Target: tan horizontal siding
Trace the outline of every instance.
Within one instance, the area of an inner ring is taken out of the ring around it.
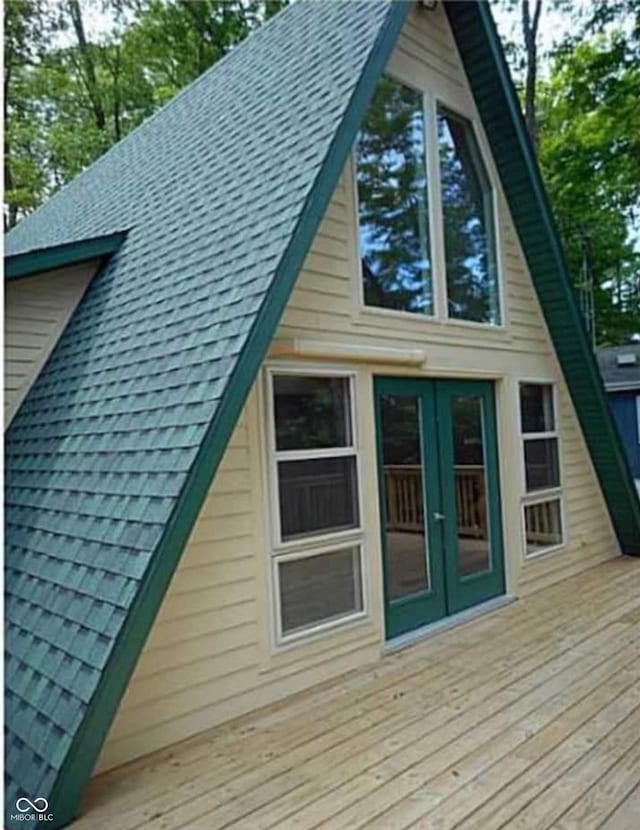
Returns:
[[[332,677],[356,664],[369,662],[379,655],[379,635],[369,623],[342,631],[268,659],[267,558],[263,507],[266,497],[262,484],[261,451],[258,441],[258,401],[254,391],[235,430],[214,483],[208,495],[105,745],[98,769],[106,769],[291,693]]]
[[[4,411],[6,428],[44,365],[99,265],[95,260],[87,263],[23,278],[7,281],[5,288],[5,348],[4,357],[5,375],[4,390],[5,400]]]

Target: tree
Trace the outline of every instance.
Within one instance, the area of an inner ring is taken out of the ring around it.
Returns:
[[[578,9],[562,0],[547,0],[536,21],[528,0],[495,0],[517,20],[518,37],[509,36],[505,45],[521,96],[525,115],[564,242],[572,279],[582,302],[588,327],[592,327],[595,343],[621,343],[640,332],[639,273],[640,243],[638,230],[640,165],[638,109],[640,50],[640,1],[622,0],[608,3],[593,2]],[[545,15],[572,15],[569,31],[544,50],[534,47]]]
[[[551,199],[562,232],[575,285],[584,290],[584,279],[593,279],[596,332],[598,343],[622,342],[640,331],[640,307],[637,301],[640,290],[639,253],[634,248],[634,230],[640,210],[640,108],[638,104],[640,73],[637,41],[619,31],[582,41],[571,50],[564,50],[556,57],[549,81],[540,86],[540,161]]]
[[[285,6],[288,0],[67,0],[58,5],[45,0],[7,0],[5,11],[5,228],[13,226],[20,216],[29,212],[177,93],[182,88],[228,52],[262,22]],[[109,14],[111,25],[97,38],[92,39],[86,28],[86,9],[93,7]]]
[[[525,113],[525,120],[534,148],[537,147],[536,87],[538,63],[538,57],[537,53],[538,47],[537,41],[542,9],[542,0],[535,0],[535,6],[532,15],[529,0],[521,0],[522,24],[526,56],[524,93]]]
[[[40,154],[38,146],[39,134],[36,126],[38,115],[38,102],[29,84],[30,74],[42,59],[49,37],[59,24],[55,11],[48,8],[44,0],[6,0],[4,7],[4,126],[4,145],[5,229],[16,223],[19,212],[31,209],[41,200],[45,175],[37,163]]]

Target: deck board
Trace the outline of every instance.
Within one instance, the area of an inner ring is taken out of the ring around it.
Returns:
[[[73,824],[74,830],[108,827],[112,830],[222,830],[313,830],[474,829],[563,830],[640,828],[640,562],[622,558],[599,566],[496,611],[386,657],[378,663],[94,779],[86,794],[84,815]]]

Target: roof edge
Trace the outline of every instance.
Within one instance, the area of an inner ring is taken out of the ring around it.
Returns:
[[[64,826],[76,816],[81,796],[153,623],[241,412],[283,313],[299,272],[336,186],[359,127],[412,4],[401,0],[392,0],[342,120],[336,131],[274,278],[273,285],[260,310],[213,419],[155,554],[150,570],[119,635],[79,731],[54,786],[50,802],[56,804],[55,822],[51,830]]]
[[[640,505],[628,461],[608,406],[604,386],[580,316],[557,228],[509,71],[496,27],[487,2],[446,2],[445,7],[472,91],[481,116],[542,310],[608,510],[621,552],[640,557]],[[539,245],[541,236],[553,259],[554,270],[558,277],[554,290],[559,292],[557,297],[549,297],[537,277],[536,249]],[[498,98],[492,98],[490,106],[482,97],[479,78],[469,67],[481,54],[491,65],[498,83]],[[513,132],[512,139],[517,159],[506,160],[494,149],[504,137],[495,135],[501,119],[506,117]],[[530,190],[536,221],[535,231],[519,215],[523,199],[518,190],[522,183],[509,180],[523,173],[525,187]],[[571,334],[570,343],[563,342],[560,334],[567,331]]]
[[[624,391],[640,391],[640,377],[634,381],[620,382],[605,382],[605,388],[607,392]]]
[[[5,255],[4,261],[5,269],[5,280],[11,280],[26,277],[113,254],[120,248],[126,238],[128,231],[119,231],[113,233],[89,238],[64,244],[36,249],[13,255]]]

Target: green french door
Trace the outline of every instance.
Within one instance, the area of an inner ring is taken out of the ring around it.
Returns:
[[[393,638],[504,593],[504,575],[494,392],[491,382],[389,378],[376,378],[375,386],[378,460],[387,638]]]

